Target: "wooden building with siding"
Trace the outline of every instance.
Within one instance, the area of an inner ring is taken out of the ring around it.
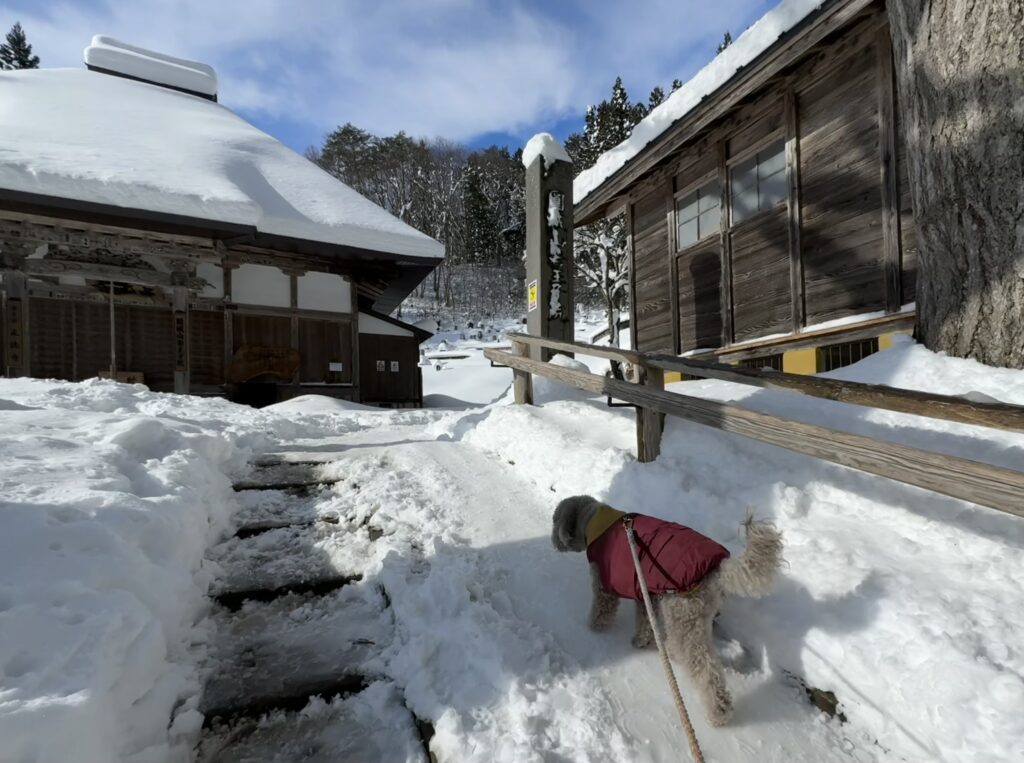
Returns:
[[[219,104],[213,79],[175,80],[177,64],[162,70],[163,55],[139,70],[137,49],[129,49],[134,67],[118,72],[118,42],[107,40],[103,70],[38,70],[0,73],[0,272],[3,300],[0,362],[4,375],[81,380],[100,375],[141,382],[155,390],[227,396],[259,406],[309,392],[390,406],[418,406],[423,402],[417,346],[430,334],[387,316],[441,260],[442,245],[401,222]]]
[[[819,4],[803,3],[807,11],[768,43],[760,44],[766,25],[782,23],[770,13],[721,55],[716,67],[735,61],[735,68],[689,110],[677,106],[704,71],[655,111],[634,133],[642,135],[660,122],[666,127],[613,172],[577,178],[576,225],[625,212],[631,250],[634,348],[810,373],[846,365],[888,344],[893,333],[913,331],[917,251],[885,4],[880,0],[825,0]]]

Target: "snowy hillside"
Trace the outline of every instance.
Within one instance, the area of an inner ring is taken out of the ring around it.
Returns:
[[[447,345],[423,372],[428,392],[459,400],[458,408],[377,412],[312,398],[256,411],[219,401],[150,393],[141,386],[0,379],[0,523],[0,761],[180,761],[202,736],[204,760],[272,760],[289,750],[387,749],[392,760],[423,760],[423,731],[439,761],[676,761],[685,745],[655,653],[631,648],[632,613],[624,607],[611,633],[592,633],[585,627],[590,591],[585,558],[553,552],[549,540],[551,511],[560,499],[583,491],[628,509],[684,522],[737,551],[744,546],[739,524],[749,506],[785,532],[787,566],[775,592],[764,600],[727,600],[715,631],[737,712],[731,726],[710,728],[683,672],[681,680],[708,761],[1007,761],[1024,759],[1024,597],[1017,578],[1024,565],[1024,521],[692,424],[669,420],[659,461],[637,463],[632,412],[553,384],[538,384],[538,407],[514,406],[504,390],[511,372],[474,361],[485,338],[440,337]],[[1024,436],[716,382],[684,382],[679,390],[1020,469]],[[244,696],[246,682],[326,668],[336,650],[366,678],[368,688],[264,716],[232,755],[212,759],[206,751],[228,738],[200,727],[214,694]],[[846,378],[959,394],[974,393],[1024,405],[1024,374],[941,357],[906,342],[834,374]],[[345,576],[349,584],[329,594],[296,593],[269,603],[251,601],[232,614],[205,597],[282,576]],[[311,657],[249,666],[235,658],[227,634],[260,639],[260,649]],[[306,468],[319,481],[307,495],[272,487],[275,469]],[[840,714],[831,718],[808,702],[805,687],[836,694]]]

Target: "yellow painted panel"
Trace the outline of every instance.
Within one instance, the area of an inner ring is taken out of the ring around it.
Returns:
[[[787,373],[806,374],[815,374],[820,370],[819,361],[819,354],[817,348],[812,347],[787,351],[783,355],[783,371]]]
[[[680,372],[664,372],[664,381],[666,384],[676,382],[683,381],[685,376]]]

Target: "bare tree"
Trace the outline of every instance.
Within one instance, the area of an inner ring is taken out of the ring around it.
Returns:
[[[918,333],[922,342],[931,349],[999,366],[1024,368],[1024,70],[1024,1],[1014,0],[888,0],[902,122],[907,138],[910,184],[921,253],[917,292]]]
[[[588,288],[600,295],[607,313],[610,346],[619,346],[619,326],[622,310],[628,299],[629,269],[628,249],[626,245],[622,216],[579,228],[574,231],[575,264]]]

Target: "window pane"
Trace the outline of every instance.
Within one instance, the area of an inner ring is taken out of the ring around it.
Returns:
[[[786,198],[787,194],[786,172],[779,172],[761,181],[759,188],[759,209],[764,210],[772,207]]]
[[[677,201],[676,210],[677,220],[680,224],[696,217],[698,213],[697,193],[695,192],[681,198]]]
[[[718,233],[720,228],[720,207],[716,206],[700,214],[698,219],[699,227],[699,235],[701,239],[709,235]]]
[[[681,222],[677,227],[677,238],[676,243],[677,249],[681,249],[694,243],[698,240],[698,222],[697,218],[693,218],[687,221]]]
[[[753,185],[745,188],[740,188],[734,187],[732,197],[732,223],[734,224],[747,218],[758,211],[757,197],[758,198],[756,185]]]
[[[699,212],[703,213],[707,210],[720,205],[720,183],[716,180],[705,185],[699,190],[698,207]]]
[[[780,141],[759,152],[758,157],[759,170],[758,171],[759,178],[763,180],[785,169],[785,154],[784,143]]]
[[[756,184],[757,172],[757,157],[755,156],[735,166],[732,171],[731,181],[734,192],[738,188],[747,188]]]

